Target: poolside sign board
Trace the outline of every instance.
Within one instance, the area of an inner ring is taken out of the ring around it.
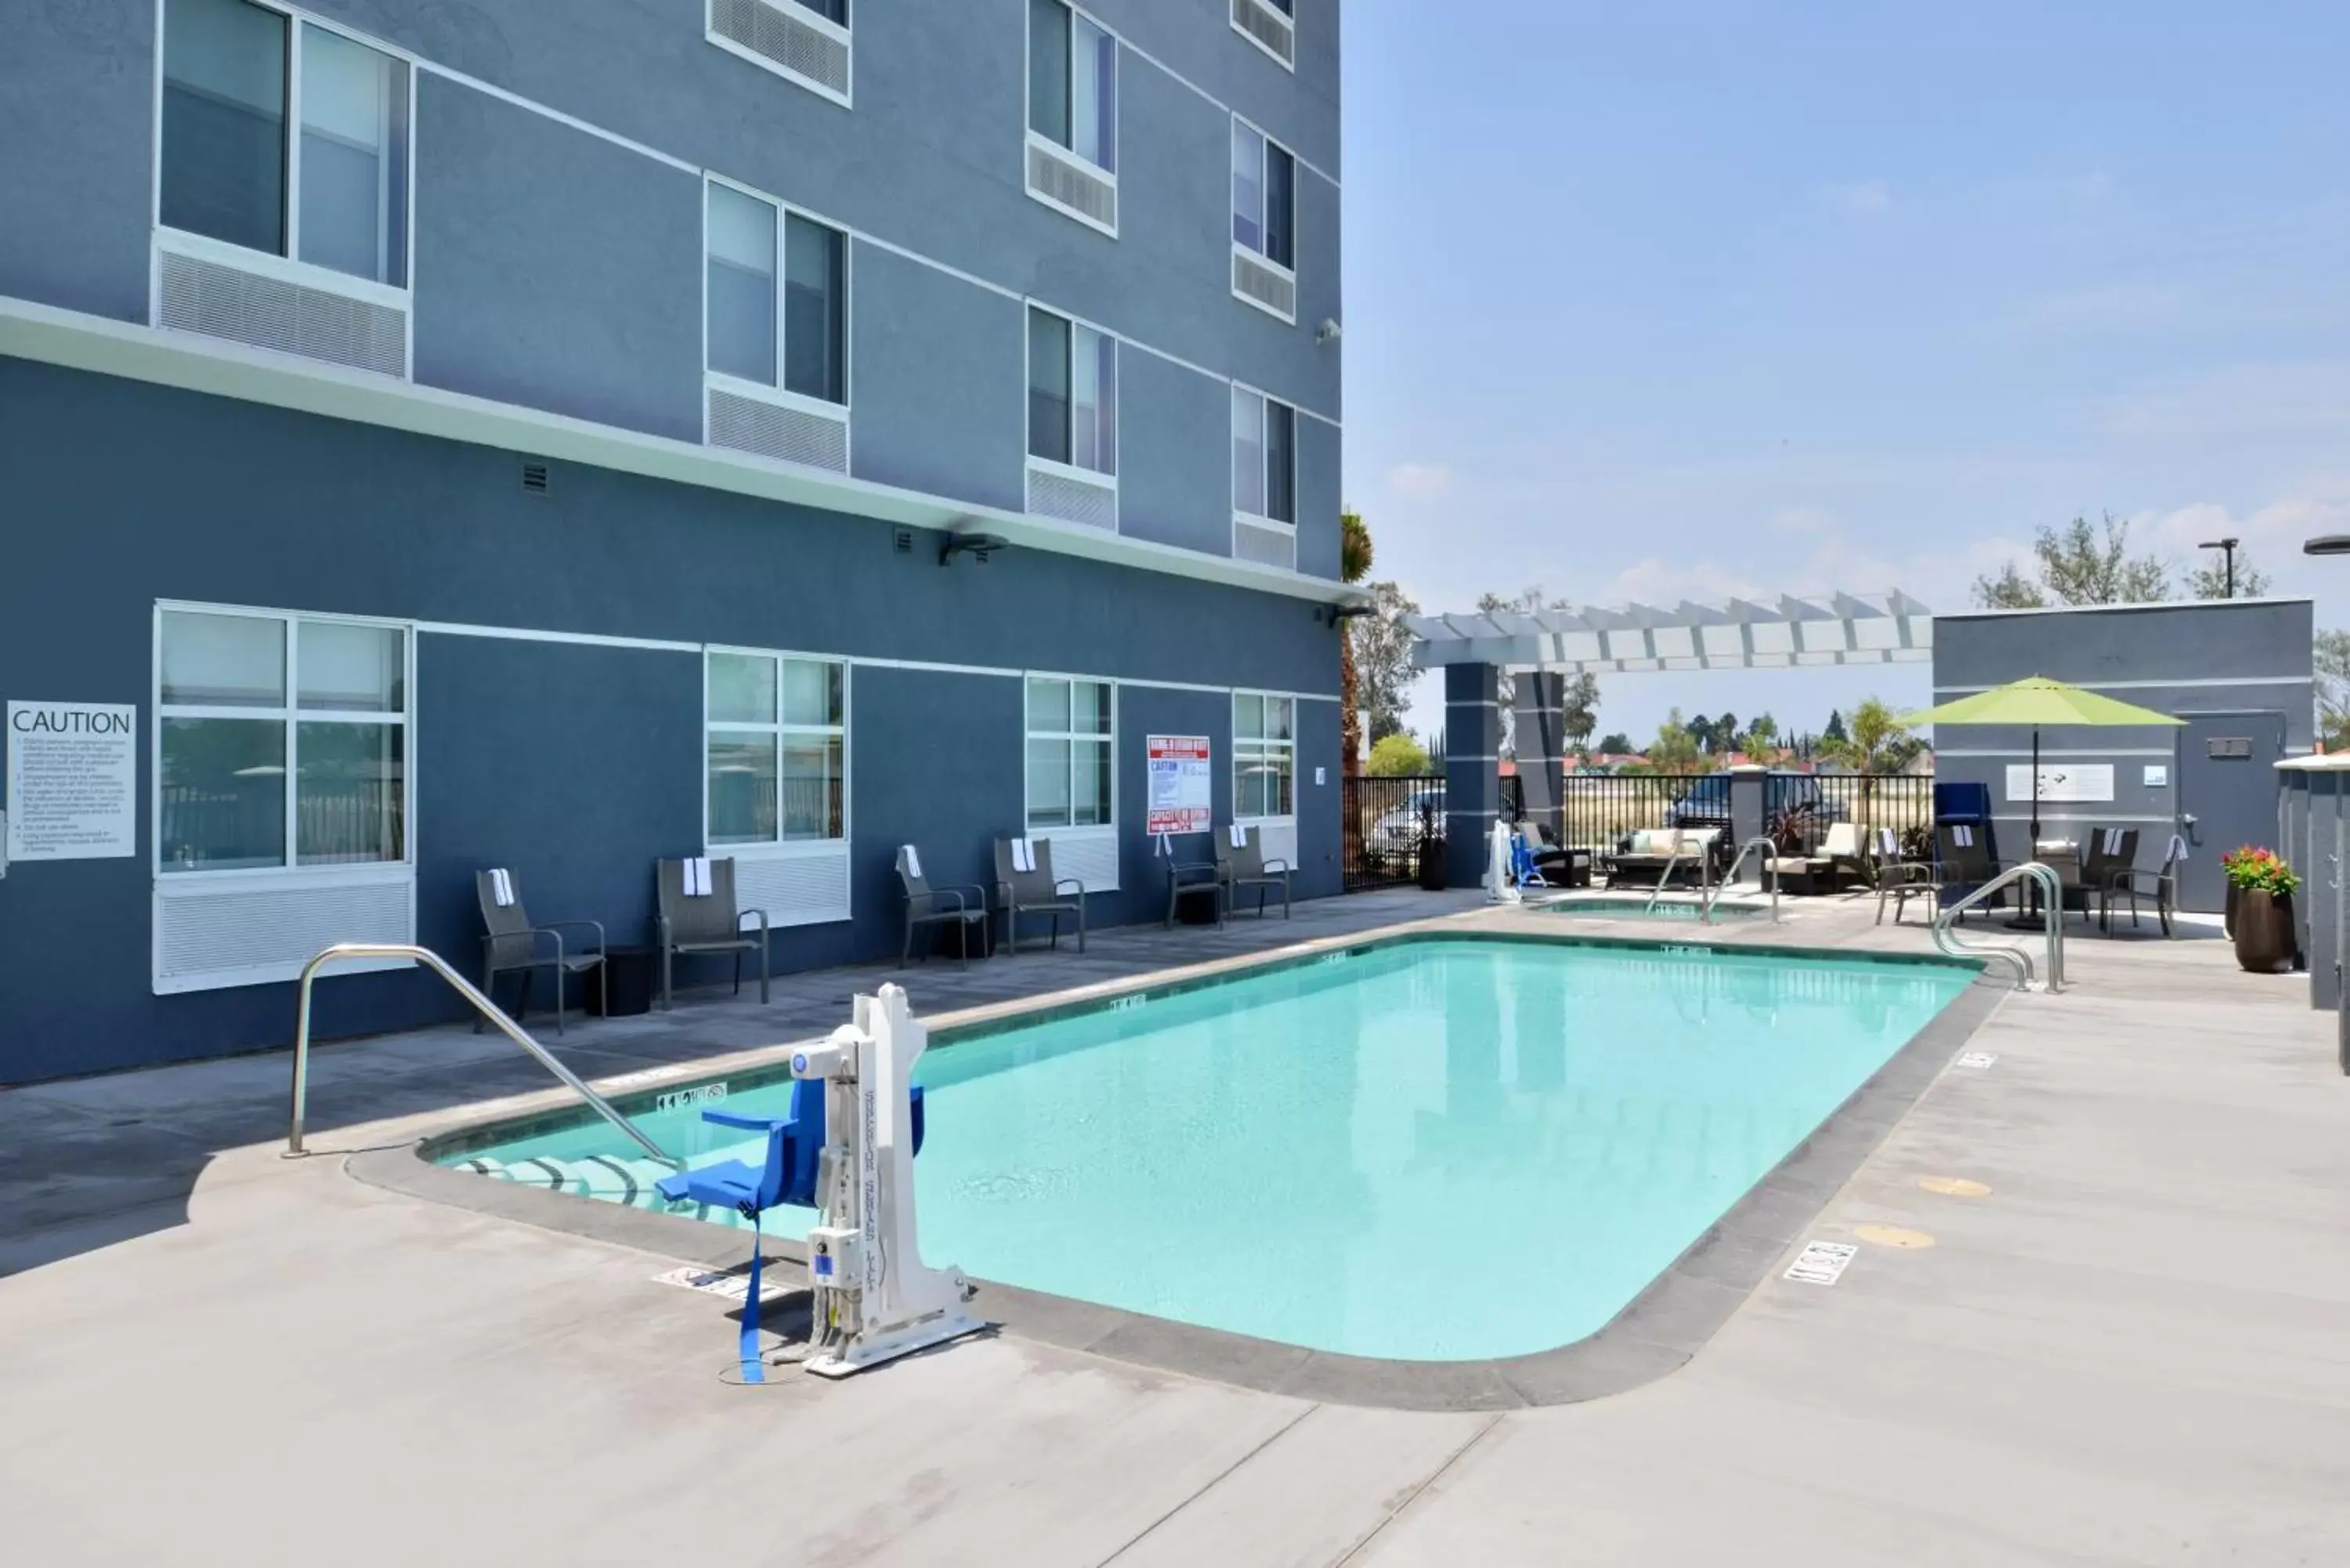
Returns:
[[[137,854],[137,709],[132,705],[10,701],[6,706],[8,857],[18,861],[130,857]]]
[[[2006,769],[2006,797],[2011,804],[2029,803],[2036,798],[2041,803],[2109,803],[2115,799],[2115,766],[2110,763],[2043,763],[2039,766],[2037,795],[2034,792],[2033,767],[2030,764],[2009,764]]]
[[[1858,1251],[1856,1245],[1814,1241],[1807,1244],[1804,1251],[1785,1272],[1785,1278],[1791,1281],[1833,1286]]]
[[[1151,836],[1205,833],[1212,826],[1211,742],[1208,736],[1147,735],[1146,739],[1149,800],[1147,832]]]

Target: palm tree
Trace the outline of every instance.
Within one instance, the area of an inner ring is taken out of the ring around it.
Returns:
[[[1358,705],[1358,687],[1351,624],[1341,638],[1342,776],[1352,777],[1359,772],[1362,743],[1362,726]],[[1374,544],[1360,513],[1347,508],[1341,514],[1341,578],[1347,583],[1357,583],[1367,577],[1374,563]]]

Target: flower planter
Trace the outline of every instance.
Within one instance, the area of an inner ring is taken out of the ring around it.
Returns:
[[[1420,845],[1418,871],[1418,885],[1424,891],[1443,891],[1449,887],[1449,879],[1446,860],[1445,840],[1441,836],[1423,839]]]
[[[2291,969],[2296,946],[2291,894],[2252,889],[2230,890],[2237,893],[2233,940],[2240,966],[2249,972],[2279,973]]]
[[[2238,908],[2241,890],[2231,882],[2226,887],[2223,912],[2223,927],[2225,934],[2231,940],[2235,935]]]

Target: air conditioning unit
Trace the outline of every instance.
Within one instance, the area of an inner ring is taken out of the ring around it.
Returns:
[[[1261,0],[1232,0],[1232,26],[1285,66],[1295,67],[1295,24],[1291,17]]]
[[[1026,509],[1028,513],[1116,533],[1118,527],[1118,489],[1113,478],[1090,476],[1061,465],[1045,466],[1032,459],[1026,475]]]
[[[1232,289],[1239,297],[1294,324],[1296,318],[1296,284],[1295,274],[1245,248],[1234,245],[1232,267]]]
[[[178,234],[158,234],[156,325],[395,378],[408,377],[409,308],[406,292],[353,278],[346,284],[328,271]]]
[[[754,60],[847,105],[851,98],[852,36],[849,31],[788,0],[708,0],[707,31],[712,39],[723,41]]]
[[[846,410],[834,414],[713,385],[706,388],[706,438],[708,445],[842,474],[849,472],[849,427]]]
[[[1033,195],[1115,236],[1118,225],[1118,190],[1115,178],[1033,132],[1028,140],[1027,188]]]

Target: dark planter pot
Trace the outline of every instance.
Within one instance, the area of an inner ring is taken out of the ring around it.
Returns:
[[[1419,856],[1418,885],[1423,891],[1444,891],[1449,886],[1444,840],[1440,836],[1422,840]]]
[[[2226,885],[2223,915],[2223,927],[2226,935],[2232,939],[2236,932],[2236,926],[2241,890],[2234,883],[2230,882]]]
[[[2245,889],[2238,899],[2233,938],[2235,951],[2241,969],[2257,973],[2279,973],[2290,970],[2295,954],[2296,941],[2291,895]]]

